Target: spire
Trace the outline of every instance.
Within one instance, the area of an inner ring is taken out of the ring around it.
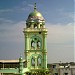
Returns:
[[[36,6],[36,2],[34,5],[34,11],[35,11],[37,7]]]

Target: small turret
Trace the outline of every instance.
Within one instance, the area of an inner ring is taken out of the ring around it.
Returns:
[[[19,61],[19,73],[22,75],[23,67],[23,61],[22,56],[20,56]]]

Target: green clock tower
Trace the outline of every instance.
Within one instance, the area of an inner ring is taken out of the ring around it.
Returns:
[[[30,13],[26,21],[26,29],[25,27],[23,32],[25,36],[25,60],[27,61],[27,65],[26,63],[28,69],[29,69],[31,73],[35,75],[35,74],[40,75],[41,74],[42,75],[46,75],[44,74],[48,72],[47,69],[48,71],[47,66],[47,48],[46,44],[47,30],[45,27],[45,21],[41,13],[37,11],[36,4],[36,2],[34,6],[34,11]]]

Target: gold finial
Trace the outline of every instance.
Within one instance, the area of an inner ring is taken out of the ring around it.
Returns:
[[[37,7],[36,6],[36,2],[34,5],[34,11],[35,11]]]

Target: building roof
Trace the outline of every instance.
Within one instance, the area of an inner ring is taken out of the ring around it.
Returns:
[[[15,63],[19,62],[19,60],[0,60],[0,63]],[[22,61],[25,62],[25,60]]]

